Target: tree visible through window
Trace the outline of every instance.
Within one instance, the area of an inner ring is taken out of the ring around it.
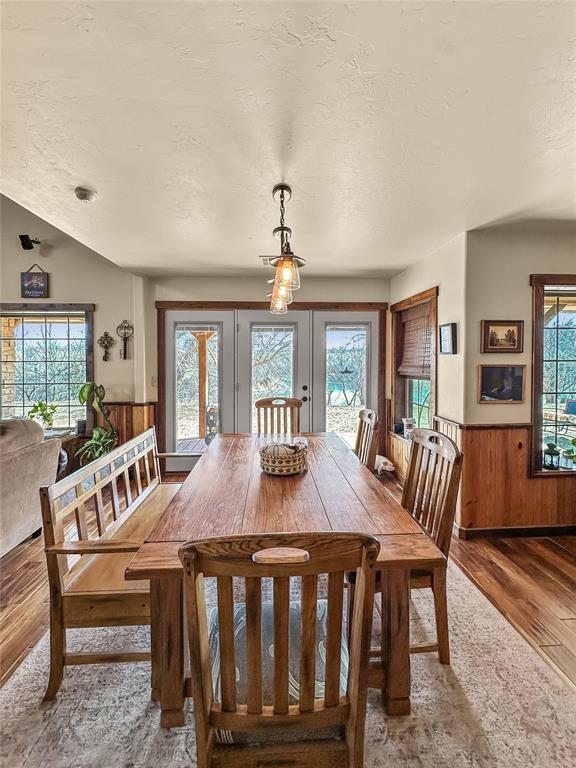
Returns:
[[[415,427],[430,427],[430,399],[431,387],[429,379],[407,379],[407,416],[414,419]]]
[[[87,329],[86,318],[83,314],[65,314],[21,315],[3,314],[1,320],[1,340],[2,352],[1,375],[1,418],[26,417],[33,405],[40,401],[56,407],[53,426],[57,428],[75,427],[77,419],[86,419],[86,408],[78,403],[78,391],[87,378]]]

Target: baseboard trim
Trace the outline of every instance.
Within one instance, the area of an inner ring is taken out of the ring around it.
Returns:
[[[553,536],[576,535],[576,525],[540,526],[512,527],[486,528],[463,528],[454,523],[454,533],[459,539],[468,540],[493,536],[506,537],[532,537]]]

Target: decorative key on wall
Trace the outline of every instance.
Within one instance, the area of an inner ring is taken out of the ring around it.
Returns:
[[[132,337],[134,333],[134,328],[127,320],[123,320],[121,324],[117,327],[116,332],[118,336],[122,339],[122,347],[120,351],[120,355],[123,360],[127,359],[127,348],[128,339]]]
[[[109,351],[111,347],[115,344],[115,340],[106,330],[103,335],[98,339],[98,345],[104,350],[103,361],[109,361]]]

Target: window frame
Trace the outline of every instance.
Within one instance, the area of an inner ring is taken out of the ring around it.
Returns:
[[[93,339],[94,335],[93,319],[95,308],[95,304],[55,303],[0,303],[0,316],[9,315],[65,315],[77,313],[83,313],[85,318],[86,330],[85,340],[86,344],[86,381],[94,381]],[[87,408],[86,417],[88,434],[92,431],[94,424],[94,414],[91,408]]]
[[[390,308],[392,324],[392,376],[391,421],[390,430],[405,415],[408,402],[408,378],[398,373],[398,369],[403,347],[403,324],[401,318],[401,312],[416,305],[430,302],[431,329],[433,336],[431,345],[430,388],[430,401],[429,405],[430,423],[433,424],[436,416],[437,362],[438,329],[437,318],[437,305],[439,290],[437,285],[394,304]]]
[[[537,477],[575,477],[576,469],[569,469],[547,470],[542,468],[542,406],[544,363],[544,309],[545,287],[550,286],[576,286],[576,274],[530,274],[530,283],[532,290],[532,408],[530,466],[530,476]]]

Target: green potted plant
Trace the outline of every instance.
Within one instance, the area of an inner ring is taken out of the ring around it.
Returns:
[[[572,461],[572,463],[576,465],[576,438],[574,438],[570,441],[571,443],[571,447],[563,451],[563,457],[567,459]]]
[[[54,417],[57,409],[55,405],[48,404],[40,399],[28,412],[27,415],[29,419],[34,419],[41,422],[45,429],[51,429],[53,426]]]
[[[94,427],[91,437],[86,441],[76,453],[82,463],[94,460],[106,454],[116,446],[118,438],[118,433],[110,419],[109,411],[104,402],[106,392],[104,386],[90,381],[81,386],[78,396],[79,402],[92,408],[96,413],[101,415],[107,426],[103,427],[99,426]]]

